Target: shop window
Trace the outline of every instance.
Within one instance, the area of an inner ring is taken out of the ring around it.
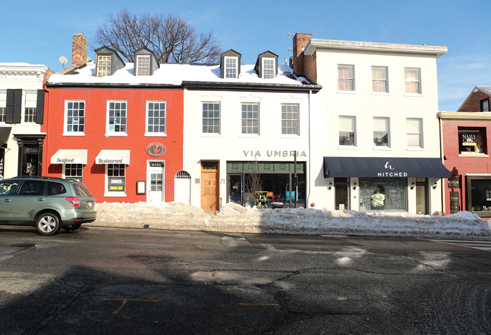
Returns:
[[[467,211],[477,212],[478,215],[482,217],[491,217],[491,176],[467,176]]]
[[[374,210],[395,211],[406,210],[406,178],[359,178],[360,197],[359,195],[360,206],[364,207],[368,210]]]
[[[106,192],[108,194],[125,194],[125,176],[126,164],[106,164],[106,183],[107,187]]]
[[[354,116],[340,116],[339,119],[339,145],[344,146],[355,146],[355,120],[356,120]]]
[[[487,154],[486,139],[486,128],[474,128],[458,127],[459,143],[459,154]]]
[[[389,118],[385,117],[374,117],[373,119],[374,129],[373,138],[374,142],[374,146],[379,147],[388,147],[389,145]]]
[[[247,104],[242,104],[241,119],[241,128],[242,134],[259,134],[259,104],[256,103],[252,104],[251,103]]]
[[[65,164],[64,167],[64,175],[66,179],[71,179],[76,180],[79,182],[83,182],[83,165],[81,164]]]

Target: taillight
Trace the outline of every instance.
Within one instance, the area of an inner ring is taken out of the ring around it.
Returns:
[[[65,199],[69,201],[73,206],[74,207],[79,207],[80,205],[80,198],[76,197],[66,197]]]

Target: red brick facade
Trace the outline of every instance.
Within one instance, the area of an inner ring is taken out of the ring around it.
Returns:
[[[72,65],[80,66],[86,63],[87,53],[87,40],[85,36],[83,34],[79,33],[75,33],[73,36],[72,55]]]
[[[460,107],[457,112],[480,112],[481,110],[480,102],[484,99],[489,99],[491,96],[488,94],[476,88],[475,88]]]

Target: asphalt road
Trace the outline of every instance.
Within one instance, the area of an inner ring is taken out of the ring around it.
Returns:
[[[71,233],[63,232],[53,237],[38,236],[32,228],[0,226],[0,334],[7,334],[491,334],[491,242],[455,242],[344,236],[312,236],[239,234],[98,228],[83,228]]]

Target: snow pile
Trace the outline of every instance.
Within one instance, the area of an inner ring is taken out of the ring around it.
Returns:
[[[370,236],[393,236],[437,238],[491,239],[491,231],[488,222],[469,212],[463,212],[446,216],[380,212],[374,213],[353,211],[317,209],[268,209],[246,208],[236,204],[230,203],[223,207],[217,215],[210,215],[201,209],[180,203],[172,202],[159,204],[139,203],[132,204],[124,203],[104,203],[95,205],[99,216],[94,223],[86,224],[88,226],[95,226],[181,230],[192,230],[222,232],[249,233],[302,234],[344,234]]]

